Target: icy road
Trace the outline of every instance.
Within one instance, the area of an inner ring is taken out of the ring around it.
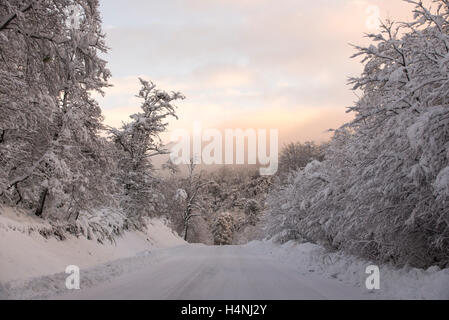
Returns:
[[[264,254],[255,252],[246,246],[234,246],[212,247],[200,245],[186,245],[163,250],[156,262],[144,267],[137,271],[126,274],[94,287],[75,291],[58,297],[64,299],[212,299],[246,299],[250,300],[267,299],[364,299],[369,298],[365,289],[347,286],[336,280],[324,278],[314,274],[301,275],[294,267],[275,260]],[[82,285],[82,270],[81,272],[81,287]]]

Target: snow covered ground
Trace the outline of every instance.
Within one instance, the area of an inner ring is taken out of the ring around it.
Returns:
[[[188,245],[159,220],[152,220],[145,232],[128,232],[113,245],[74,237],[62,242],[52,238],[46,239],[32,230],[45,226],[33,218],[20,216],[12,212],[3,212],[0,216],[0,299],[227,299],[449,299],[449,270],[434,268],[423,270],[408,268],[398,269],[388,266],[380,266],[380,290],[370,291],[365,288],[365,281],[368,276],[365,271],[370,262],[337,252],[330,252],[317,245],[290,242],[280,246],[269,241],[255,241],[246,245],[217,247],[200,245]],[[67,265],[78,265],[81,270],[81,290],[68,291],[65,286],[67,276],[64,272]]]
[[[369,275],[365,273],[367,266],[377,264],[340,252],[330,252],[322,247],[309,243],[299,244],[292,241],[282,245],[276,245],[269,241],[264,242],[256,241],[247,245],[253,251],[265,256],[269,256],[276,260],[282,261],[294,267],[300,275],[306,275],[311,273],[321,275],[322,277],[334,279],[345,284],[366,289],[365,282]],[[380,290],[369,291],[371,298],[378,299],[430,299],[449,300],[449,269],[441,269],[437,267],[432,267],[426,270],[407,267],[400,269],[387,265],[379,265],[380,273]]]
[[[281,246],[268,242],[257,241],[241,246],[210,247],[199,245],[189,245],[166,249],[155,257],[158,261],[136,272],[128,273],[111,281],[89,289],[74,292],[57,297],[64,299],[247,299],[416,299],[449,299],[449,270],[439,270],[435,268],[424,270],[405,268],[400,270],[386,266],[380,266],[381,289],[372,291],[366,289],[365,281],[368,276],[365,271],[370,262],[339,253],[331,253],[320,247],[309,243],[299,244],[291,242]]]
[[[62,299],[156,299],[201,300],[207,299],[220,300],[253,300],[302,299],[370,299],[369,293],[365,290],[314,274],[299,274],[295,267],[277,260],[250,246],[223,246],[187,245],[178,247],[166,249],[162,255],[158,255],[159,261],[135,272],[125,274],[111,281],[85,290],[73,291],[58,297]]]
[[[67,265],[77,265],[83,270],[91,270],[91,278],[85,277],[84,281],[86,285],[93,285],[119,275],[125,272],[139,268],[146,255],[162,248],[186,244],[183,240],[168,227],[162,220],[154,219],[149,221],[147,230],[128,232],[116,240],[115,245],[107,241],[103,244],[81,237],[77,238],[73,236],[64,241],[60,241],[53,237],[45,238],[38,231],[51,226],[41,220],[7,208],[1,208],[0,221],[0,298],[31,298],[46,297],[58,289],[66,289],[64,280],[68,275],[64,273]]]

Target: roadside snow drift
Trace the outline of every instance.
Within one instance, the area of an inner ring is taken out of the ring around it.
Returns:
[[[322,247],[311,243],[304,243],[300,244],[293,241],[288,242],[283,245],[277,245],[269,241],[254,241],[247,245],[260,254],[285,262],[297,268],[299,274],[303,275],[310,274],[318,274],[328,278],[332,278],[346,284],[366,289],[365,282],[369,275],[365,273],[367,266],[377,264],[340,252],[330,252]],[[435,266],[426,270],[408,267],[400,269],[387,265],[379,265],[380,273],[380,289],[369,291],[372,299],[426,299],[449,300],[449,269],[441,269]]]
[[[69,265],[75,265],[83,269],[115,261],[146,254],[158,248],[162,248],[186,244],[183,240],[177,235],[161,220],[157,219],[149,220],[145,232],[137,231],[127,232],[121,237],[117,238],[115,244],[108,242],[101,244],[93,240],[88,240],[84,237],[69,236],[66,240],[61,241],[53,237],[44,238],[38,231],[51,226],[41,220],[17,212],[8,208],[0,208],[1,212],[0,217],[0,298],[5,298],[5,293],[15,287],[24,287],[33,278],[61,273],[66,279],[65,268]]]

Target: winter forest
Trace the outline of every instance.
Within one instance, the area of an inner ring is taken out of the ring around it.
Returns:
[[[48,227],[38,231],[43,236],[63,241],[72,236],[85,238],[101,244],[114,243],[126,232],[145,229],[150,218],[163,219],[184,241],[210,246],[243,245],[254,240],[269,240],[280,245],[292,241],[319,245],[332,252],[338,252],[399,268],[406,266],[425,269],[433,266],[449,268],[449,0],[435,0],[428,6],[418,1],[406,0],[415,17],[412,22],[382,21],[380,32],[365,35],[370,39],[370,46],[354,45],[352,58],[363,63],[363,73],[349,79],[350,88],[358,98],[347,111],[354,116],[353,120],[332,131],[332,138],[325,143],[300,141],[287,144],[279,152],[279,171],[273,176],[260,176],[257,166],[224,166],[210,170],[194,163],[178,166],[169,161],[160,166],[155,165],[153,159],[170,152],[161,136],[178,116],[178,102],[189,98],[171,88],[161,88],[149,79],[140,79],[141,89],[135,93],[140,102],[140,111],[124,121],[120,128],[104,124],[101,106],[95,97],[109,87],[110,72],[103,56],[109,49],[103,32],[98,0],[0,0],[0,208],[15,208],[46,223]],[[77,8],[81,19],[74,21],[72,11]]]

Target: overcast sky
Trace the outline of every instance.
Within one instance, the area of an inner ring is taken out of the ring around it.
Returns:
[[[108,124],[118,126],[123,121],[128,121],[129,115],[139,110],[139,102],[134,96],[139,89],[138,76],[154,81],[160,89],[180,91],[188,98],[178,104],[180,119],[171,121],[170,129],[191,129],[193,121],[202,121],[204,127],[217,128],[279,128],[281,142],[314,140],[322,141],[328,138],[327,128],[336,128],[352,117],[344,111],[357,98],[346,84],[348,76],[357,75],[361,70],[360,63],[349,58],[353,51],[349,43],[364,44],[363,33],[374,31],[377,8],[382,19],[390,17],[404,19],[411,16],[411,7],[400,0],[173,0],[101,0],[101,11],[108,45],[111,49],[107,57],[114,87],[108,90],[105,98],[99,99]]]

